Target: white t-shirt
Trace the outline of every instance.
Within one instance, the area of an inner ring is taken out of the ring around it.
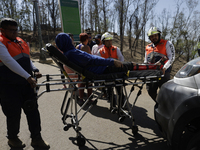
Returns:
[[[97,53],[99,52],[97,51],[105,45],[101,44],[103,45],[99,45],[95,44],[92,48],[92,50],[91,54],[94,55],[99,55]]]
[[[0,59],[4,65],[5,65],[12,71],[17,74],[26,79],[30,77],[31,75],[24,70],[17,62],[14,58],[13,60],[13,56],[12,58],[4,44],[0,42]],[[32,60],[31,62],[32,68],[37,68],[32,64]]]

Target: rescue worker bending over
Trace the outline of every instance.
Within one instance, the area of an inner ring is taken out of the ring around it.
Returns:
[[[147,88],[148,93],[154,101],[156,101],[157,93],[157,89],[161,87],[162,85],[163,84],[169,80],[170,80],[170,75],[172,67],[173,66],[171,66],[175,58],[175,50],[173,45],[172,42],[162,39],[161,38],[161,31],[156,27],[151,27],[147,34],[149,38],[152,43],[148,44],[146,47],[145,58],[144,63],[157,63],[160,59],[165,60],[163,64],[164,65],[162,69],[164,76],[159,82],[147,84],[146,88]]]

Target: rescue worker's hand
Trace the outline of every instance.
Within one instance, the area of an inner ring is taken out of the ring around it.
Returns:
[[[123,65],[121,61],[114,59],[114,65],[117,67],[123,67]]]
[[[27,80],[31,86],[32,88],[36,87],[36,83],[37,83],[35,79],[30,76],[31,77],[27,78]]]
[[[35,72],[34,74],[36,78],[41,78],[42,76],[43,75],[39,72]]]
[[[161,65],[161,62],[159,61],[154,64],[156,65]]]
[[[137,63],[133,62],[132,61],[133,66],[137,65]]]
[[[163,62],[167,60],[168,58],[165,56],[164,55],[161,59],[162,62],[163,60]]]
[[[164,68],[162,70],[164,76],[166,69],[167,68]]]

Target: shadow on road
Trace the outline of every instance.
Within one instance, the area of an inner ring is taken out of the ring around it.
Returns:
[[[123,150],[137,149],[140,150],[157,150],[161,149],[163,150],[167,150],[171,149],[167,146],[167,141],[163,139],[161,134],[155,121],[156,120],[151,119],[147,114],[147,110],[143,108],[135,106],[132,111],[134,115],[136,121],[135,122],[138,127],[139,125],[139,130],[136,135],[130,134],[130,129],[132,132],[132,123],[131,119],[127,118],[123,122],[119,123],[127,126],[127,128],[120,128],[121,132],[122,131],[130,137],[127,139],[128,143],[122,145],[116,144],[118,143],[113,143],[102,141],[100,141],[96,139],[88,139],[83,136],[85,138],[86,142],[90,144],[93,148],[94,149],[99,149],[95,147],[95,143],[100,143],[104,144],[109,145],[107,149],[108,150],[116,150],[114,149]],[[98,107],[98,102],[97,105],[92,108],[89,113],[90,113],[95,116],[98,117],[111,120],[111,121],[118,122],[118,116],[119,115],[110,113],[109,109],[105,107],[99,106]],[[143,128],[147,128],[153,130],[154,134],[143,131]],[[71,140],[73,144],[77,145],[76,140],[76,138],[70,137],[69,139]],[[92,149],[86,146],[78,148],[81,150],[88,150]],[[153,137],[151,138],[147,138],[142,135],[143,134],[148,134]],[[141,126],[142,130],[140,130]]]
[[[87,139],[87,138],[83,136],[88,144],[91,144],[89,145],[93,148],[86,147],[88,146],[79,147],[80,150],[99,150],[97,149],[99,148],[95,147],[95,143],[106,144],[108,148],[104,149],[105,150],[137,150],[135,149],[142,150],[161,150],[159,149],[165,150],[169,150],[171,149],[167,146],[166,141],[158,137],[158,138],[147,139],[142,136],[142,135],[138,133],[134,138],[133,136],[128,139],[129,140],[128,143],[121,145],[116,143],[110,142],[101,141],[94,139]],[[76,142],[76,138],[74,137],[70,137],[69,139],[73,144],[78,146]]]

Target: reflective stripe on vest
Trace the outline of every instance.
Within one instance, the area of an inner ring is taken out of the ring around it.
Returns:
[[[100,49],[99,50],[99,51],[101,55],[101,57],[106,58],[111,58],[118,59],[117,52],[117,47],[116,46],[112,46],[109,48],[108,48],[104,46]]]
[[[168,56],[167,55],[166,50],[166,46],[167,40],[165,40],[161,39],[159,43],[154,47],[152,47],[152,43],[146,46],[146,56],[149,57],[147,56],[151,54],[150,53],[154,52],[159,53],[162,55]]]
[[[12,58],[16,60],[16,61],[21,58],[24,57],[30,58],[29,57],[29,55],[25,53],[21,53],[21,54],[15,56]],[[0,67],[4,65],[3,62],[0,62]]]

